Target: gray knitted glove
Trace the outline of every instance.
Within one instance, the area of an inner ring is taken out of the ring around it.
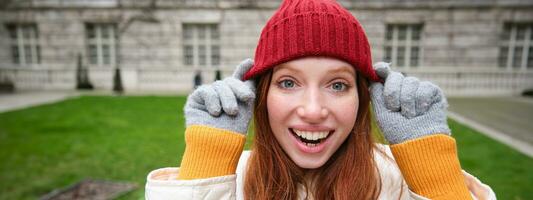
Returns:
[[[243,82],[242,77],[253,65],[253,60],[247,59],[239,64],[231,77],[226,78],[207,85],[203,85],[198,88],[189,95],[184,109],[187,127],[191,125],[203,125],[233,131],[246,135],[248,129],[248,125],[252,115],[252,111],[255,97],[255,87],[254,82],[250,80]]]
[[[426,81],[420,81],[414,77],[405,77],[400,73],[391,70],[388,63],[380,62],[374,65],[376,72],[381,78],[385,80],[384,84],[377,82],[372,83],[370,87],[371,97],[374,112],[376,116],[378,124],[384,135],[391,145],[433,134],[445,134],[450,135],[451,133],[446,120],[446,109],[448,105],[445,97],[441,89],[433,83]]]

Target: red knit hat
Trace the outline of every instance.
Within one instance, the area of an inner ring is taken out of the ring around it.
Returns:
[[[263,28],[255,53],[254,65],[244,76],[245,80],[252,78],[279,64],[295,59],[308,56],[327,56],[341,59],[355,67],[355,69],[371,80],[376,81],[380,80],[373,70],[369,44],[367,38],[361,25],[353,15],[334,0],[284,0],[278,9]]]

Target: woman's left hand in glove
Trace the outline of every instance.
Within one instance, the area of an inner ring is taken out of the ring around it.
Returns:
[[[380,62],[374,65],[376,72],[384,81],[384,83],[376,82],[372,83],[370,87],[371,98],[373,109],[377,119],[378,124],[384,135],[390,144],[398,144],[405,141],[435,134],[443,134],[450,135],[451,133],[446,120],[447,101],[441,89],[436,85],[427,81],[421,81],[414,77],[406,77],[400,73],[391,70],[388,63]]]

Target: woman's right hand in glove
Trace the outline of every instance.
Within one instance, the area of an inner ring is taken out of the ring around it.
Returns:
[[[215,82],[211,84],[203,85],[198,88],[189,95],[184,109],[186,120],[186,126],[197,125],[201,125],[228,130],[236,132],[241,134],[246,135],[249,122],[252,116],[252,111],[255,98],[255,85],[253,80],[242,81],[243,76],[253,65],[253,60],[247,59],[239,63],[232,76]]]
[[[255,98],[255,86],[253,80],[242,81],[243,75],[252,67],[253,63],[252,59],[247,59],[238,65],[232,76],[211,84],[203,85],[198,88],[189,95],[184,109],[186,121],[185,140],[186,146],[179,172],[178,179],[187,180],[222,176],[235,174],[236,168],[246,140],[246,136],[249,122],[252,116],[252,111]]]

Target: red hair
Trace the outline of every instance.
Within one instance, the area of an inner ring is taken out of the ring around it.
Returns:
[[[339,148],[324,165],[317,169],[303,169],[297,166],[283,150],[273,134],[268,120],[267,97],[272,75],[272,69],[262,76],[258,77],[257,94],[254,110],[255,136],[253,145],[246,172],[244,187],[244,195],[246,199],[298,199],[299,185],[303,185],[306,190],[307,196],[311,196],[315,199],[377,199],[381,188],[381,184],[376,164],[374,160],[374,150],[375,146],[371,133],[371,115],[369,110],[370,98],[368,87],[368,80],[357,72],[357,85],[359,97],[359,107],[356,121],[351,133]],[[311,187],[319,181],[320,187]]]

